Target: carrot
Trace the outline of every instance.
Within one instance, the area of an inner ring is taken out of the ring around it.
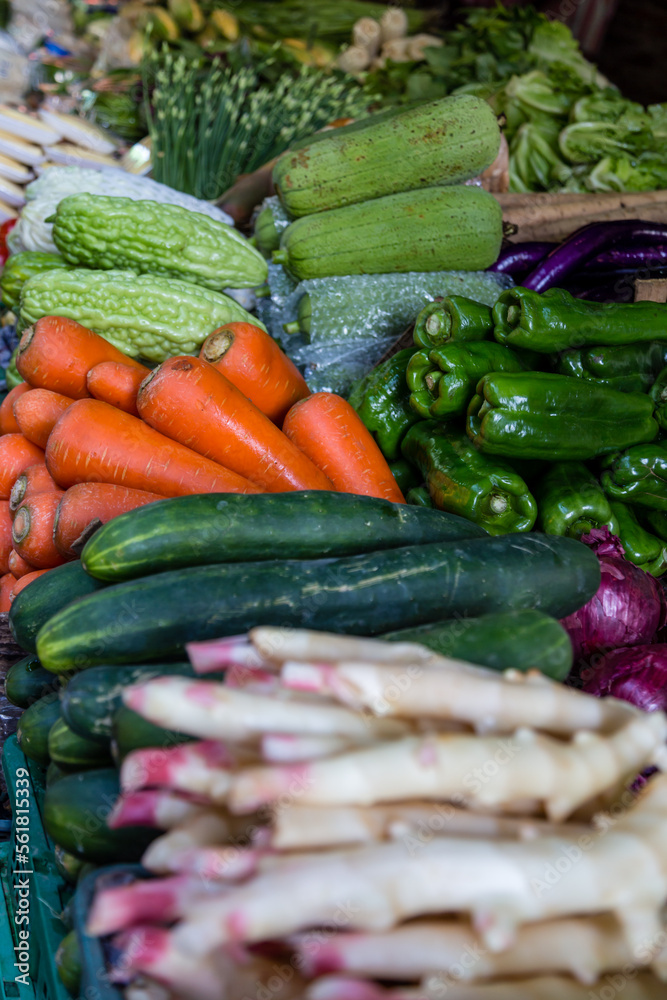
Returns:
[[[10,510],[8,501],[0,501],[0,574],[6,574],[9,568],[8,564],[9,556],[12,550],[12,515]]]
[[[27,574],[35,571],[36,567],[35,567],[24,560],[14,548],[13,548],[8,560],[9,570],[14,576],[17,580],[18,579]]]
[[[19,593],[27,586],[42,575],[50,571],[51,567],[46,569],[34,570],[21,577],[14,585],[10,594],[10,602],[12,602]]]
[[[30,466],[18,477],[12,487],[9,502],[10,511],[14,513],[23,501],[36,494],[45,492],[60,491],[47,469],[45,463],[41,462]]]
[[[0,499],[8,500],[13,484],[25,469],[34,464],[44,460],[44,451],[18,433],[10,433],[0,437]]]
[[[11,593],[17,579],[10,573],[6,573],[0,577],[0,613],[8,613],[11,606]]]
[[[57,549],[54,542],[54,523],[58,506],[63,493],[50,492],[35,495],[23,503],[16,512],[13,523],[12,536],[15,549],[24,560],[39,569],[50,568],[61,564],[66,561],[64,557]],[[70,558],[77,557],[73,554]]]
[[[318,392],[295,404],[289,412],[282,427],[285,433],[331,480],[336,490],[372,496],[402,503],[406,502],[386,461],[369,432],[350,404],[334,393]]]
[[[210,335],[203,344],[199,357],[209,362],[221,372],[259,409],[275,423],[281,426],[286,413],[294,403],[310,394],[307,384],[292,361],[288,358],[269,334],[259,327],[243,322],[232,322],[221,327]]]
[[[56,548],[65,557],[74,558],[78,556],[84,543],[98,527],[117,516],[141,506],[164,498],[156,494],[106,483],[80,483],[69,488],[60,499],[55,519],[53,535]]]
[[[219,371],[202,359],[189,356],[168,359],[144,381],[138,395],[137,405],[143,419],[158,430],[207,457],[224,464],[269,492],[316,489],[331,490],[332,485],[323,473],[262,413]]]
[[[139,369],[119,362],[107,361],[95,366],[87,373],[87,387],[90,395],[134,415],[138,415],[136,400],[139,387],[144,378],[150,373],[150,369],[146,368]]]
[[[226,468],[202,457],[159,433],[140,420],[101,401],[88,399],[77,401],[64,413],[50,436],[46,454],[46,465],[55,480],[64,490],[80,482],[105,482],[158,493],[164,497],[211,492],[253,493],[261,492],[254,484]]]
[[[87,372],[96,365],[105,361],[117,361],[132,367],[144,368],[140,364],[118,350],[102,337],[71,319],[53,316],[39,318],[35,324],[24,331],[20,341],[16,364],[21,375],[32,387],[49,389],[75,399],[89,397],[86,381]]]
[[[21,433],[30,441],[42,448],[45,448],[51,431],[62,414],[75,400],[47,389],[35,388],[22,395],[14,404],[14,414]]]
[[[0,435],[10,433],[19,433],[19,428],[13,410],[13,405],[16,400],[31,388],[26,382],[22,382],[9,391],[0,405]]]

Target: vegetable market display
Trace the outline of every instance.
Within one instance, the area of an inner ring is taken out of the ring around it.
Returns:
[[[665,662],[667,535],[663,497],[667,304],[581,297],[574,281],[589,264],[620,280],[634,254],[654,249],[664,231],[653,222],[598,223],[557,244],[503,246],[502,205],[478,183],[502,147],[498,121],[478,95],[459,95],[364,119],[296,142],[272,167],[276,192],[257,213],[252,240],[239,233],[219,209],[146,180],[56,168],[40,177],[12,235],[0,287],[20,331],[0,416],[0,607],[25,655],[6,675],[6,694],[23,711],[17,740],[35,778],[47,768],[40,813],[63,880],[74,889],[74,927],[63,921],[57,973],[74,999],[105,982],[111,1000],[241,1000],[264,989],[282,1000],[405,1000],[449,994],[459,1000],[584,999],[623,972],[626,997],[646,1000],[664,993],[665,807]],[[481,956],[463,975],[458,961],[467,948]]]

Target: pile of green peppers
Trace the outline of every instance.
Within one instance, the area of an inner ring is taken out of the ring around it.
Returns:
[[[541,293],[518,287],[502,293],[494,309],[458,295],[428,303],[416,319],[413,345],[388,358],[353,387],[349,400],[380,447],[409,503],[433,506],[470,519],[493,534],[532,530],[578,538],[604,525],[621,540],[628,559],[657,576],[667,570],[667,305],[648,302],[625,304],[584,302],[557,288]]]

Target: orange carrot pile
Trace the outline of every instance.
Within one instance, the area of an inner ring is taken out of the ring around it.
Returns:
[[[218,329],[207,338],[200,351],[200,357],[214,366],[273,422],[281,426],[286,414],[294,403],[310,394],[308,386],[296,367],[269,334],[261,328],[245,322],[232,322]]]
[[[256,493],[260,491],[251,482],[164,436],[138,419],[105,403],[92,399],[82,399],[75,402],[61,417],[50,436],[46,452],[46,465],[55,481],[64,489],[81,482],[98,481],[158,493],[166,497],[206,492]]]
[[[332,490],[331,483],[303,452],[295,445],[220,372],[203,360],[189,356],[168,359],[144,381],[138,395],[137,405],[142,419],[167,436],[246,477],[268,492],[317,489]]]
[[[50,434],[57,421],[74,400],[59,393],[46,389],[36,388],[25,393],[14,403],[14,414],[20,431],[27,439],[41,448],[45,449]]]
[[[9,433],[0,437],[0,499],[8,500],[14,483],[18,477],[25,469],[34,464],[44,460],[44,451],[29,441],[21,433]]]
[[[78,555],[83,544],[96,528],[121,514],[147,504],[164,498],[156,494],[107,483],[80,483],[67,490],[60,499],[53,528],[53,538],[57,551],[65,557],[74,558]]]
[[[31,387],[27,383],[23,382],[11,389],[6,396],[0,405],[0,434],[18,433],[20,430],[15,417],[13,407],[15,402],[25,393],[29,391]]]
[[[338,491],[373,496],[397,502],[405,501],[384,457],[367,429],[351,405],[341,397],[332,393],[319,392],[300,401],[289,411],[283,426],[284,433],[324,472]]]
[[[97,365],[88,372],[87,379],[87,389],[91,396],[137,416],[137,393],[144,378],[151,373],[149,369],[140,367],[136,368],[120,362],[108,361]]]
[[[11,606],[11,596],[13,588],[17,581],[15,577],[10,573],[6,573],[0,577],[0,613],[8,613]]]
[[[0,574],[6,574],[9,570],[9,565],[8,561],[13,547],[12,540],[12,513],[10,510],[8,501],[0,501]]]
[[[86,380],[88,372],[96,365],[106,361],[115,361],[143,370],[142,365],[122,353],[103,338],[71,319],[50,316],[39,319],[33,326],[26,329],[21,338],[16,362],[19,373],[33,387],[49,389],[75,399],[89,397]]]
[[[31,573],[37,568],[24,560],[14,548],[13,548],[8,559],[9,571],[17,580],[27,574]]]
[[[54,567],[63,563],[65,559],[55,546],[54,537],[54,523],[58,506],[62,493],[50,492],[35,495],[20,506],[14,515],[12,534],[14,547],[20,556],[34,567],[41,569]]]
[[[16,480],[12,488],[9,503],[10,509],[13,513],[23,501],[38,493],[60,491],[47,469],[45,462],[29,466]]]
[[[31,583],[49,571],[48,569],[43,569],[39,570],[34,570],[24,575],[19,579],[15,583],[10,594],[10,601],[13,601],[16,596]]]

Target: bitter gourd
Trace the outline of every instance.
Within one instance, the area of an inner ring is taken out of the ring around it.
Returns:
[[[53,239],[64,258],[69,264],[100,269],[122,268],[179,279],[214,289],[254,287],[267,279],[267,262],[244,236],[231,227],[179,206],[161,204],[157,202],[83,193],[66,197],[59,203],[53,223]]]
[[[220,326],[232,321],[260,323],[229,297],[201,286],[154,275],[138,275],[131,271],[74,269],[69,271],[50,271],[32,278],[23,287],[20,310],[20,327],[24,328],[46,315],[64,316],[75,320],[98,333],[124,353],[159,363],[171,356],[196,352],[208,335]]]
[[[484,270],[497,260],[502,240],[502,211],[497,200],[482,188],[459,185],[399,193],[298,219],[282,233],[280,249],[273,254],[273,262],[282,263],[299,280],[329,276],[417,271],[468,270]]]
[[[10,255],[3,268],[0,280],[0,286],[3,304],[14,311],[18,308],[22,289],[25,282],[36,274],[55,269],[66,269],[70,266],[60,255],[35,251],[25,251]]]
[[[386,195],[444,184],[453,184],[478,175],[494,161],[500,146],[500,132],[497,119],[487,102],[470,93],[436,100],[375,121],[372,117],[366,125],[339,135],[335,129],[304,148],[287,152],[277,161],[273,174],[276,191],[288,212],[296,217],[322,212]]]

